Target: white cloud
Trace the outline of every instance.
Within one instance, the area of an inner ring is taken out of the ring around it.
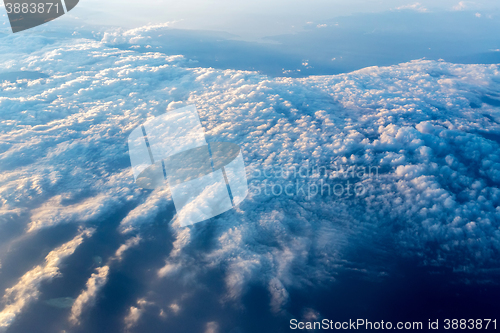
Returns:
[[[145,299],[140,299],[136,301],[136,306],[131,306],[129,309],[128,314],[124,319],[125,327],[128,331],[129,330],[135,326],[136,326],[143,313],[145,312],[147,307],[150,306],[154,306],[154,302],[150,302]]]
[[[428,9],[420,3],[418,2],[415,3],[402,6],[396,8],[396,10],[412,10],[420,12],[428,12]]]
[[[127,329],[129,329],[136,325],[142,314],[143,310],[144,309],[140,309],[134,306],[133,306],[131,307],[130,307],[128,315],[124,318],[125,325]]]
[[[178,22],[179,21],[174,21],[153,25],[149,25],[141,27],[128,30],[118,29],[115,31],[105,32],[102,41],[108,44],[112,45],[116,45],[128,43],[135,44],[139,44],[144,41],[147,41],[148,38],[144,36],[144,33],[163,29],[169,27]]]
[[[72,255],[76,249],[84,240],[92,235],[95,229],[85,229],[78,234],[75,238],[50,252],[45,259],[45,263],[35,267],[20,278],[16,285],[10,288],[5,291],[4,300],[6,304],[5,308],[0,313],[0,331],[6,330],[13,322],[18,314],[30,303],[37,300],[40,294],[39,289],[42,282],[49,281],[56,277],[60,276],[59,268],[63,260]]]
[[[111,265],[114,261],[122,261],[125,252],[139,244],[141,240],[141,236],[136,236],[129,239],[117,249],[114,256],[110,257],[107,265],[97,268],[95,273],[87,280],[86,287],[75,300],[71,309],[71,314],[69,320],[73,325],[79,324],[81,315],[86,308],[93,306],[100,290],[106,285]],[[132,307],[130,317],[127,322],[129,322],[136,316],[140,316],[140,310]],[[140,300],[137,304],[143,304]]]
[[[32,232],[36,230],[54,225],[67,221],[77,222],[82,223],[96,218],[102,214],[104,210],[111,211],[114,207],[110,201],[114,199],[102,194],[98,195],[84,200],[84,201],[77,204],[64,206],[60,204],[64,197],[60,195],[53,197],[46,202],[43,206],[33,211],[32,221],[30,223],[27,231]]]
[[[208,322],[206,325],[205,331],[203,332],[208,333],[219,333],[219,326],[217,322]]]
[[[469,6],[467,6],[467,2],[465,1],[460,1],[457,5],[453,6],[453,10],[458,11],[460,11],[465,9]]]
[[[80,317],[85,308],[93,304],[96,298],[99,291],[106,283],[108,278],[109,270],[109,266],[104,266],[96,269],[96,273],[93,273],[86,283],[86,288],[76,299],[71,309],[71,314],[69,319],[72,324],[77,325],[80,321]]]
[[[168,188],[158,188],[153,191],[146,199],[144,202],[140,204],[135,208],[121,221],[120,226],[120,231],[123,233],[128,233],[134,231],[139,225],[147,223],[158,214],[158,212],[166,207],[171,198],[170,192]]]
[[[116,252],[114,257],[112,258],[119,261],[123,260],[123,254],[128,250],[133,247],[137,246],[141,241],[142,240],[140,236],[135,236],[137,237],[133,237],[126,241],[126,243],[121,245]]]
[[[171,310],[174,314],[180,313],[179,312],[181,309],[179,305],[175,303],[173,303],[169,306]]]

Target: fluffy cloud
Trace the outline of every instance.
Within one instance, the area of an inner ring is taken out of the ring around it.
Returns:
[[[218,326],[217,322],[210,322],[206,324],[206,326],[205,333],[218,333],[219,331],[219,324]]]
[[[136,306],[132,306],[130,307],[128,315],[124,318],[124,322],[127,329],[130,329],[134,327],[137,323],[148,306],[154,305],[155,304],[147,301],[148,300],[143,299],[139,299],[137,302]]]
[[[0,156],[0,190],[1,214],[31,213],[26,228],[32,232],[66,223],[86,223],[105,219],[119,209],[128,211],[118,230],[123,233],[141,230],[171,203],[168,189],[140,190],[134,186],[126,145],[128,133],[147,119],[182,105],[197,104],[208,141],[230,141],[242,146],[253,193],[238,208],[211,220],[211,248],[195,251],[207,235],[202,225],[183,229],[175,221],[170,225],[175,237],[172,251],[156,274],[160,278],[181,277],[186,283],[211,270],[220,269],[224,272],[227,292],[221,300],[236,303],[251,282],[259,282],[266,287],[271,297],[270,307],[277,313],[287,306],[289,288],[331,281],[339,269],[350,269],[378,275],[384,268],[348,257],[349,250],[358,247],[371,252],[397,250],[401,255],[418,257],[425,263],[473,268],[497,261],[495,254],[500,250],[500,198],[499,111],[495,104],[499,97],[500,70],[497,65],[461,65],[421,60],[389,67],[372,67],[346,74],[299,79],[271,78],[251,72],[205,68],[187,68],[185,58],[156,52],[144,53],[114,48],[117,42],[109,34],[101,41],[81,39],[58,42],[32,36],[35,47],[12,51],[16,37],[0,38],[1,48],[17,55],[1,65],[4,70],[31,70],[49,74],[48,78],[1,83],[4,93],[0,98],[3,116],[0,126],[0,144],[4,152]],[[275,168],[296,169],[301,167],[321,167],[346,170],[356,167],[373,167],[378,173],[369,177],[351,176],[269,177],[262,171]],[[366,191],[361,195],[302,195],[299,190],[292,196],[272,194],[272,186],[286,186],[297,181],[307,190],[318,184],[362,186]],[[77,322],[84,305],[91,304],[112,266],[107,265],[93,275],[74,307],[73,316]],[[128,42],[143,43],[148,40],[148,29],[126,34]],[[142,310],[136,305],[130,309],[128,324],[136,321]],[[380,246],[377,239],[391,239],[393,243]]]
[[[156,216],[161,209],[166,207],[170,199],[171,200],[169,188],[158,188],[153,191],[144,201],[135,208],[121,221],[120,226],[120,231],[123,233],[128,233],[133,231],[139,226],[143,224],[147,224],[152,219]]]
[[[153,31],[157,31],[171,26],[177,22],[172,20],[172,22],[162,23],[163,24],[150,25],[128,30],[119,29],[115,31],[108,31],[104,33],[102,40],[105,43],[110,45],[129,44],[141,44],[148,41],[147,33]]]
[[[463,10],[467,8],[467,2],[465,1],[460,1],[457,5],[453,6],[453,10],[458,11],[459,11]]]
[[[69,320],[73,324],[78,324],[79,320],[84,308],[88,306],[94,302],[97,296],[98,291],[106,284],[109,272],[109,266],[104,266],[96,269],[96,273],[93,273],[87,282],[85,290],[78,296],[73,305],[71,309],[71,315]]]
[[[126,241],[126,243],[121,245],[116,252],[114,257],[111,259],[113,259],[120,261],[124,258],[123,257],[124,253],[131,248],[136,246],[141,242],[141,238],[140,236],[136,236]]]
[[[78,246],[83,242],[85,238],[90,237],[94,231],[93,229],[85,229],[78,234],[75,238],[50,252],[46,257],[44,263],[34,268],[22,276],[15,286],[5,291],[4,300],[7,304],[4,309],[0,312],[0,331],[6,330],[12,323],[20,312],[30,303],[38,299],[40,293],[39,289],[42,282],[49,281],[56,277],[60,276],[59,268],[62,261],[73,254]]]
[[[417,3],[402,6],[395,8],[398,10],[412,10],[420,12],[427,12],[428,10],[427,8],[420,3],[419,2],[415,2]]]
[[[142,314],[143,310],[137,307],[133,306],[129,308],[129,314],[124,318],[125,325],[128,329],[132,328],[137,322],[140,318]]]

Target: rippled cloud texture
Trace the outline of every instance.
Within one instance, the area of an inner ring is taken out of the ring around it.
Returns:
[[[500,246],[500,95],[500,72],[497,65],[461,65],[421,60],[389,67],[372,67],[344,75],[311,77],[303,79],[271,78],[251,72],[187,67],[188,58],[114,48],[124,42],[147,45],[147,32],[164,27],[156,26],[125,32],[109,32],[101,39],[72,38],[61,41],[37,34],[3,36],[0,40],[1,72],[33,71],[48,76],[0,83],[0,232],[2,239],[0,262],[11,262],[8,246],[74,225],[95,229],[75,230],[57,243],[63,247],[46,248],[46,261],[33,262],[33,268],[10,277],[10,285],[4,285],[4,305],[0,313],[0,327],[6,328],[16,322],[24,309],[38,302],[40,283],[58,284],[59,261],[71,263],[73,251],[113,224],[112,234],[122,240],[102,260],[87,270],[73,293],[74,302],[59,325],[69,331],[80,329],[117,268],[127,265],[127,256],[148,246],[149,238],[140,236],[165,216],[163,227],[174,235],[170,246],[165,239],[165,254],[149,262],[151,273],[117,317],[122,329],[140,332],[143,315],[167,322],[179,315],[203,288],[203,278],[214,272],[222,272],[224,285],[217,301],[237,307],[251,284],[263,285],[269,296],[269,309],[278,314],[287,310],[290,289],[331,282],[339,270],[360,270],[373,277],[387,274],[383,262],[361,262],[349,256],[356,249],[383,255],[393,253],[416,258],[422,263],[471,270],[497,263]],[[363,196],[343,198],[332,196],[268,196],[254,192],[238,208],[191,228],[181,228],[176,220],[168,188],[146,191],[135,187],[127,149],[127,138],[132,130],[149,118],[188,104],[196,104],[208,141],[228,141],[241,145],[250,181],[264,182],[264,175],[253,171],[276,167],[297,168],[304,166],[368,166],[380,168],[379,176],[361,180],[367,190]],[[162,283],[173,281],[185,287],[182,293],[162,294]],[[208,333],[219,331],[218,318],[207,318],[203,326]]]

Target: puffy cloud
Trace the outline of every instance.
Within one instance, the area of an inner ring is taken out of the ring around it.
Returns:
[[[166,186],[165,188],[158,188],[153,191],[144,201],[135,208],[121,221],[120,226],[120,231],[123,233],[128,233],[133,231],[139,226],[147,223],[156,216],[157,216],[160,210],[165,208],[171,199],[169,190]]]
[[[137,246],[141,241],[141,237],[140,236],[136,236],[131,238],[126,241],[126,243],[121,245],[116,252],[114,257],[112,258],[119,261],[123,260],[123,254],[128,250],[133,247]]]
[[[420,3],[419,2],[415,2],[417,3],[402,6],[395,8],[398,10],[403,10],[408,9],[420,12],[428,12],[428,9]]]
[[[459,11],[463,10],[467,8],[467,2],[465,1],[460,1],[457,5],[453,6],[453,10],[458,11]]]
[[[128,329],[132,328],[137,322],[140,318],[142,314],[143,310],[138,308],[134,306],[133,306],[129,308],[129,313],[124,319],[125,324]]]
[[[83,223],[97,218],[102,216],[104,210],[111,211],[115,206],[112,201],[114,198],[100,194],[94,197],[88,198],[74,205],[62,205],[61,203],[65,198],[59,195],[51,198],[39,208],[32,211],[33,214],[32,219],[28,227],[28,231],[31,232],[40,229],[68,221]]]
[[[5,291],[4,300],[7,304],[4,309],[0,312],[0,330],[3,331],[9,327],[21,311],[32,302],[38,299],[40,293],[39,289],[42,282],[49,281],[56,277],[60,276],[59,268],[61,264],[65,259],[73,254],[78,246],[87,238],[91,236],[95,229],[85,229],[78,234],[75,238],[50,252],[45,259],[45,263],[35,267],[20,278],[16,285],[10,288]]]
[[[155,304],[144,299],[139,299],[137,302],[136,306],[131,306],[129,310],[128,314],[124,319],[125,326],[128,330],[134,327],[137,323],[146,309],[146,307],[154,305]]]
[[[219,331],[219,326],[217,322],[210,322],[206,324],[205,333],[218,333]]]
[[[178,304],[174,303],[173,302],[170,306],[171,311],[175,314],[177,314],[180,310],[180,306]]]
[[[496,172],[496,162],[489,162],[498,143],[482,135],[486,131],[498,132],[496,109],[483,103],[479,114],[471,105],[474,100],[495,91],[499,72],[497,66],[457,65],[422,60],[385,68],[369,68],[352,73],[331,77],[315,77],[297,80],[279,78],[233,84],[244,78],[238,73],[218,77],[208,93],[192,97],[196,103],[215,124],[207,122],[207,134],[214,137],[226,137],[242,145],[253,168],[280,167],[299,167],[306,160],[328,168],[357,165],[380,168],[380,175],[363,180],[369,193],[361,199],[340,200],[330,197],[317,197],[309,203],[305,198],[254,194],[238,210],[216,219],[219,240],[214,250],[206,255],[205,261],[198,256],[195,266],[188,253],[199,237],[194,231],[176,230],[178,244],[159,275],[178,274],[184,269],[192,273],[202,267],[222,265],[225,269],[229,299],[237,299],[251,280],[265,280],[272,297],[271,307],[276,311],[287,302],[287,287],[302,282],[300,275],[307,276],[306,280],[330,278],[335,271],[345,266],[342,255],[344,246],[362,246],[357,242],[372,238],[365,231],[382,224],[388,234],[394,233],[391,226],[400,230],[395,236],[395,244],[403,254],[414,255],[426,251],[426,243],[437,239],[442,245],[439,256],[429,253],[426,260],[432,261],[444,256],[450,265],[458,264],[465,256],[473,266],[490,261],[499,245],[498,232],[498,188],[493,183]],[[468,221],[485,218],[482,240],[478,241],[476,227],[459,221],[464,215]],[[491,185],[481,193],[470,186],[479,176]],[[308,273],[300,271],[309,257],[317,258],[323,256],[325,261],[319,260]],[[262,184],[266,177],[249,171],[249,182],[256,181]],[[466,233],[467,241],[461,241],[459,230]],[[449,165],[450,155],[461,163]],[[462,257],[456,256],[455,251],[470,253]],[[319,238],[327,246],[316,248]],[[206,82],[213,82],[213,77],[205,73]],[[286,184],[285,180],[271,179],[276,183]],[[266,246],[271,239],[279,245]]]
[[[145,33],[160,30],[169,27],[176,23],[178,21],[173,21],[160,24],[153,25],[149,25],[141,27],[128,30],[118,29],[115,31],[109,31],[105,32],[101,41],[109,45],[116,45],[129,43],[132,44],[143,44],[143,42],[149,40]]]
[[[96,273],[93,273],[89,279],[86,284],[86,288],[76,299],[71,309],[71,315],[69,320],[73,324],[78,324],[82,313],[85,307],[92,305],[96,298],[99,291],[106,283],[108,278],[109,270],[109,266],[104,266],[96,269]]]

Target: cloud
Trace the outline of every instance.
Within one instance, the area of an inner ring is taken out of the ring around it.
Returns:
[[[401,6],[396,8],[396,10],[412,10],[420,12],[428,12],[428,9],[420,3],[419,2],[415,2],[417,3]]]
[[[12,323],[21,311],[32,302],[37,300],[40,294],[39,289],[42,282],[49,281],[60,276],[59,268],[62,262],[74,253],[76,249],[84,240],[92,235],[95,229],[85,229],[78,234],[75,238],[50,252],[45,259],[45,263],[35,267],[20,278],[16,285],[6,290],[3,298],[7,305],[0,313],[0,331],[6,330]]]
[[[387,67],[372,67],[346,74],[298,79],[266,77],[253,72],[186,67],[186,59],[157,52],[142,53],[113,47],[119,42],[108,36],[101,41],[83,39],[50,43],[35,35],[31,44],[16,52],[8,64],[12,70],[38,70],[51,76],[27,82],[3,83],[4,93],[0,99],[4,120],[0,125],[0,142],[5,152],[0,155],[0,199],[7,214],[25,212],[32,217],[25,227],[32,232],[66,223],[85,223],[105,220],[118,211],[123,213],[118,232],[123,233],[141,232],[172,205],[168,189],[142,190],[134,186],[126,145],[128,134],[148,118],[160,115],[178,105],[196,104],[208,139],[234,142],[242,147],[253,192],[238,208],[192,228],[181,228],[174,218],[169,226],[175,238],[171,252],[157,267],[157,278],[195,282],[209,271],[221,270],[226,289],[221,302],[238,302],[252,283],[258,283],[268,290],[271,309],[278,313],[288,306],[290,289],[331,282],[340,270],[356,270],[370,276],[384,272],[386,267],[350,257],[359,247],[374,254],[392,250],[432,265],[466,266],[472,269],[497,263],[496,254],[500,248],[498,227],[500,198],[500,147],[496,136],[500,131],[498,109],[494,104],[498,98],[500,70],[497,65],[466,65],[420,60]],[[334,168],[372,167],[379,171],[372,177],[267,177],[263,171],[277,168],[298,169],[304,166]],[[360,184],[367,190],[362,196],[308,195],[272,195],[272,186],[284,187],[297,180],[304,183],[305,190],[323,180],[332,185]],[[108,272],[103,268],[91,276],[74,309],[74,320],[78,321],[86,305],[91,304],[106,281]],[[148,28],[127,35],[125,40],[148,43]],[[130,323],[140,313],[141,308],[133,302],[130,309]],[[116,250],[116,258],[123,258],[123,249],[136,244],[137,238]],[[12,39],[1,38],[2,49],[13,50]],[[381,245],[380,238],[392,241]],[[200,250],[200,244],[211,244]],[[208,225],[210,241],[206,241]]]
[[[149,37],[143,36],[149,32],[157,31],[171,26],[180,21],[170,21],[172,22],[160,23],[162,24],[149,25],[128,30],[118,29],[115,31],[108,31],[103,34],[102,42],[111,45],[115,45],[128,43],[135,44],[142,44],[142,42],[147,41]]]
[[[143,313],[145,312],[147,307],[149,306],[153,306],[155,304],[144,299],[140,299],[136,302],[136,306],[131,306],[129,310],[128,314],[124,319],[126,329],[129,330],[135,326],[136,326]]]
[[[103,214],[105,210],[110,211],[115,207],[111,201],[114,199],[101,194],[100,194],[94,197],[86,199],[84,201],[77,204],[64,206],[60,202],[64,200],[64,196],[56,196],[47,201],[43,206],[33,211],[32,221],[30,223],[28,227],[28,232],[32,232],[42,228],[44,228],[59,224],[68,221],[81,223],[89,221],[97,218]]]
[[[129,329],[136,325],[137,322],[140,318],[142,314],[143,310],[138,308],[134,306],[133,306],[129,308],[129,313],[124,319],[124,321],[127,329],[128,328]]]
[[[453,6],[453,8],[452,9],[456,11],[461,11],[467,8],[468,6],[467,7],[467,2],[465,1],[460,1],[457,5]]]
[[[210,322],[206,324],[205,333],[218,333],[219,331],[219,326],[217,322]]]
[[[158,213],[160,210],[165,208],[171,199],[171,197],[169,189],[165,187],[156,189],[146,199],[129,213],[120,223],[120,231],[125,234],[134,231],[138,227],[143,224],[147,224],[153,218],[158,215]]]
[[[288,304],[288,288],[311,280],[324,281],[346,266],[343,255],[345,248],[358,246],[371,237],[365,231],[387,220],[402,230],[392,237],[401,254],[426,253],[426,243],[438,239],[442,246],[439,251],[452,266],[468,256],[470,264],[477,265],[492,260],[500,242],[492,222],[498,218],[498,188],[484,185],[491,184],[496,174],[496,162],[484,162],[498,159],[494,150],[499,144],[478,134],[486,128],[495,131],[499,129],[495,122],[483,118],[469,105],[473,99],[496,89],[497,66],[457,65],[422,60],[385,68],[372,67],[352,73],[333,77],[317,77],[299,80],[275,79],[232,86],[232,76],[217,82],[208,93],[193,97],[197,104],[218,114],[220,125],[208,123],[207,134],[215,137],[224,136],[237,141],[250,155],[253,168],[299,167],[306,158],[313,164],[333,168],[336,163],[340,165],[361,165],[388,169],[379,176],[366,180],[367,195],[359,200],[337,200],[333,197],[316,197],[310,202],[306,198],[254,194],[238,210],[216,219],[217,241],[214,249],[194,262],[189,249],[201,238],[192,230],[173,228],[177,233],[177,242],[165,266],[158,272],[161,277],[181,276],[220,266],[225,267],[228,300],[238,300],[251,282],[257,280],[268,286],[271,297],[270,307],[277,312]],[[324,260],[318,260],[307,273],[301,271],[309,258],[320,258],[325,255]],[[291,89],[313,105],[305,106],[288,94]],[[262,184],[266,177],[249,171],[249,182],[256,181]],[[492,171],[481,167],[481,175],[476,174],[477,166],[472,157],[492,167]],[[478,189],[470,191],[476,177],[489,178]],[[467,224],[476,219],[478,213],[484,221],[481,228]],[[481,110],[493,116],[494,109],[483,103]],[[428,252],[427,260],[437,263],[438,258]],[[319,102],[333,97],[336,103],[324,104]],[[450,154],[463,164],[450,163]],[[287,184],[283,179],[270,179],[275,183]],[[270,238],[279,245],[267,246]],[[455,250],[470,255],[456,256]],[[366,268],[366,264],[349,263],[353,265]],[[206,85],[213,80],[207,75]],[[477,200],[483,195],[484,204]],[[459,241],[463,235],[468,241]],[[392,228],[385,231],[392,235]]]
[[[133,247],[137,246],[141,241],[142,240],[140,236],[136,236],[126,241],[126,243],[121,245],[116,252],[114,257],[112,258],[119,261],[123,260],[123,254],[128,250]]]
[[[69,319],[71,323],[75,325],[79,323],[81,315],[85,307],[90,306],[95,300],[99,291],[106,283],[108,278],[109,270],[109,266],[104,266],[96,269],[96,273],[93,273],[89,279],[86,284],[86,288],[76,299],[71,309],[71,314]]]

